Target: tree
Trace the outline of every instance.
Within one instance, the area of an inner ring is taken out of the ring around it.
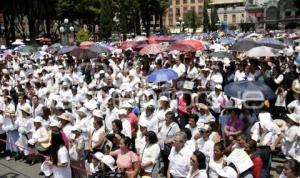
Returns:
[[[111,0],[102,0],[101,3],[100,21],[100,33],[99,31],[100,38],[106,39],[106,40],[111,37],[112,33],[113,23],[113,15],[111,3]]]
[[[218,15],[217,10],[216,8],[212,8],[211,11],[210,15],[211,23],[211,31],[216,31],[218,29],[217,24],[219,23],[219,19]]]
[[[76,41],[80,43],[81,42],[90,40],[89,39],[89,33],[84,31],[85,30],[81,29],[76,33]]]
[[[160,32],[163,34],[167,32],[163,30],[164,28],[163,21],[163,17],[165,14],[167,10],[170,6],[172,2],[171,0],[161,0],[158,2],[160,2],[159,17],[160,25],[159,23],[160,27]]]
[[[160,6],[159,1],[160,0],[139,0],[141,15],[141,17],[143,25],[145,28],[147,36],[150,36],[150,32],[151,22],[153,18],[153,15],[157,15],[158,10]]]
[[[207,8],[208,10],[208,0],[204,0],[203,15],[203,30],[204,32],[208,32],[210,28],[210,23]]]
[[[201,23],[200,17],[198,16],[194,10],[191,10],[187,11],[184,15],[184,20],[185,26],[186,26],[193,29],[193,33],[195,33],[197,28],[200,27]]]

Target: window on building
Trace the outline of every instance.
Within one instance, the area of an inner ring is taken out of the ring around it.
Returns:
[[[236,15],[234,13],[232,16],[232,23],[235,24],[236,22]]]
[[[169,21],[169,25],[172,26],[173,26],[173,18],[169,18],[168,21]]]
[[[227,15],[225,13],[223,17],[224,21],[227,21]]]
[[[286,19],[287,18],[291,17],[291,11],[286,11],[285,14]]]
[[[187,7],[184,7],[183,10],[183,14],[184,14],[188,11]]]
[[[176,16],[180,16],[180,8],[176,8]]]
[[[169,15],[173,15],[173,9],[169,9]]]
[[[198,8],[199,15],[200,14],[202,14],[203,10],[203,6],[201,4]]]
[[[183,3],[186,4],[187,4],[187,0],[183,0]]]
[[[180,0],[176,0],[176,4],[180,4]]]
[[[204,1],[202,0],[198,0],[198,3],[202,3]]]
[[[195,0],[190,0],[190,3],[195,3]]]
[[[193,6],[192,5],[191,10],[195,12],[195,7]]]

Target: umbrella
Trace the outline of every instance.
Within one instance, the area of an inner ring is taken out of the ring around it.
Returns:
[[[246,38],[247,39],[242,39],[237,42],[230,47],[229,49],[233,51],[237,51],[242,52],[247,51],[255,47],[261,46],[261,45],[257,43],[253,40],[249,38],[248,39]]]
[[[58,52],[58,54],[65,54],[70,52],[74,49],[78,47],[76,46],[65,46],[61,48]]]
[[[93,45],[95,43],[92,41],[84,41],[80,43],[80,47],[84,47]]]
[[[256,33],[251,33],[247,35],[243,38],[258,38],[260,35]]]
[[[214,44],[212,45],[211,45],[209,49],[212,50],[216,51],[214,52],[222,51],[226,51],[226,49],[223,45],[219,44]]]
[[[285,44],[278,40],[273,38],[262,38],[258,40],[257,39],[257,43],[258,43],[262,45],[277,49],[283,49],[285,46]]]
[[[52,54],[57,52],[61,49],[62,45],[60,43],[57,43],[53,44],[46,49],[46,52],[52,53]]]
[[[209,54],[209,56],[213,57],[222,58],[230,58],[231,59],[235,57],[230,53],[222,51],[218,51],[220,52],[214,52]]]
[[[83,47],[77,47],[73,49],[70,53],[70,55],[74,56],[78,59],[90,59],[95,58],[97,57],[97,53],[90,50],[90,49]]]
[[[191,40],[181,40],[176,42],[176,43],[181,44],[185,44],[189,45],[193,47],[197,50],[202,50],[204,47],[200,41],[196,40],[195,40],[189,39]]]
[[[99,45],[93,45],[88,48],[89,50],[98,54],[107,53],[105,54],[110,54],[111,52],[109,49],[103,46]]]
[[[233,82],[228,84],[224,87],[224,91],[225,95],[237,98],[248,101],[260,101],[272,99],[277,97],[276,96],[272,89],[267,85],[263,82],[259,81],[240,81],[238,82]]]
[[[236,39],[232,38],[221,38],[217,41],[221,44],[232,44],[236,42]]]
[[[174,70],[170,69],[156,69],[158,70],[154,70],[147,78],[147,81],[150,82],[156,83],[172,80],[178,78],[178,75]]]
[[[175,43],[173,44],[169,47],[170,52],[171,51],[175,50],[179,51],[186,52],[196,51],[196,49],[192,46],[187,44]]]
[[[140,44],[141,44],[143,43],[139,43],[136,41],[125,41],[120,45],[120,49],[134,48],[136,46]]]
[[[38,51],[34,53],[31,57],[31,58],[36,59],[40,59],[44,57],[44,56],[48,54],[47,52],[43,51]]]
[[[27,54],[31,54],[37,51],[37,49],[35,47],[31,46],[24,46],[20,48],[17,50],[21,53]]]
[[[258,47],[252,48],[252,49],[246,52],[246,55],[250,57],[272,57],[279,56],[279,54],[278,50],[265,46],[260,46]]]
[[[167,42],[172,41],[170,37],[165,35],[160,35],[162,36],[151,36],[148,38],[148,42],[150,43],[161,42]]]
[[[140,54],[143,55],[155,55],[159,53],[163,52],[167,50],[167,47],[159,44],[150,44],[146,46],[142,49],[141,48]]]
[[[135,51],[139,51],[145,47],[149,45],[150,44],[144,43],[143,44],[139,44],[133,48]],[[149,43],[152,44],[158,44],[156,43]]]

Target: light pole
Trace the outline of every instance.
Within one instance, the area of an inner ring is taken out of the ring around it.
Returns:
[[[4,40],[5,42],[4,38],[5,40],[5,28],[1,23],[0,30],[0,45],[4,45],[5,44]]]
[[[70,22],[69,24],[69,20],[67,18],[65,19],[64,20],[62,24],[62,26],[60,26],[59,30],[61,33],[63,37],[62,40],[63,38],[62,43],[65,44],[69,44],[69,34],[74,32],[74,28]]]

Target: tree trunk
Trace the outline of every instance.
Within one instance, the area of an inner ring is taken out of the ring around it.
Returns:
[[[9,37],[8,23],[9,23],[7,18],[8,18],[4,12],[3,14],[4,24],[5,32],[4,30],[5,35],[6,45],[10,44],[9,43],[10,38]]]
[[[163,16],[162,12],[160,12],[159,17],[160,25],[159,23],[160,29],[160,35],[164,35],[164,29],[163,20]]]
[[[11,34],[10,40],[13,41],[17,40],[16,39],[15,30],[15,22],[14,24],[15,20],[15,16],[13,15],[11,15],[10,22],[9,21],[10,25],[10,30],[9,30]]]
[[[36,29],[35,22],[35,18],[33,18],[33,17],[29,15],[28,17],[29,31],[30,35],[29,33],[30,41],[31,43],[35,43],[36,41],[35,42],[36,36]]]
[[[136,25],[136,29],[135,30],[137,35],[141,35],[141,25],[140,20],[139,11],[136,11],[136,15],[135,19],[136,23],[135,21]]]
[[[46,16],[46,20],[45,18],[46,22],[46,36],[49,38],[51,38],[51,21],[49,17],[50,16]]]

